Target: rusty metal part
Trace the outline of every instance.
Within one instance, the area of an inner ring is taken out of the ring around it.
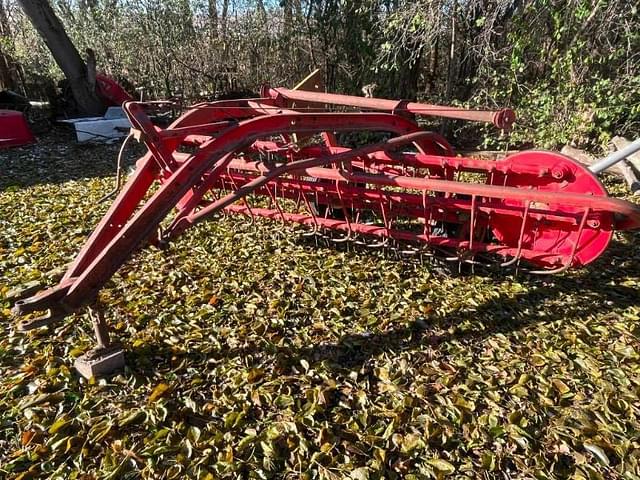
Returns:
[[[109,374],[121,369],[125,366],[125,359],[123,346],[118,343],[111,343],[108,326],[101,306],[97,303],[87,309],[93,328],[96,337],[97,345],[80,356],[75,359],[74,366],[79,373],[87,379]]]

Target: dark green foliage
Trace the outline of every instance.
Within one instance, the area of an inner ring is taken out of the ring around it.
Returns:
[[[517,109],[520,119],[512,135],[502,138],[493,130],[452,124],[446,126],[459,144],[512,145],[557,148],[569,142],[600,153],[613,135],[636,137],[640,130],[640,13],[635,3],[621,0],[500,0],[496,2],[447,0],[390,0],[318,1],[284,0],[280,2],[225,0],[202,2],[184,1],[103,0],[87,2],[55,2],[58,14],[81,52],[89,46],[97,53],[99,68],[132,88],[141,87],[152,98],[184,96],[187,102],[216,96],[234,90],[257,90],[263,82],[292,87],[316,66],[323,69],[328,90],[360,95],[363,86],[375,83],[374,95],[392,98],[417,98],[431,103],[458,104],[484,108],[508,106]],[[41,95],[38,85],[59,75],[40,40],[12,2],[5,6],[11,34],[2,38],[2,47],[18,64],[26,87],[32,95]]]

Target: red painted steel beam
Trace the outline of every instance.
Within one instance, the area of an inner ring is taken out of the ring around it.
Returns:
[[[394,113],[408,113],[421,116],[431,116],[491,123],[498,128],[507,130],[511,129],[516,117],[513,110],[506,108],[497,111],[485,110],[471,110],[453,107],[434,105],[415,102],[400,101],[374,98],[368,98],[337,94],[326,93],[278,88],[272,88],[264,86],[262,96],[273,98],[277,104],[284,105],[293,101],[301,101],[319,104],[327,104],[357,107],[363,109],[388,111]]]

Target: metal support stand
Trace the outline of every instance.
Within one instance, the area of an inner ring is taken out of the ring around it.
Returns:
[[[82,376],[88,379],[92,377],[104,376],[124,367],[125,363],[124,356],[124,350],[120,344],[111,344],[109,336],[108,326],[100,309],[89,308],[88,311],[93,325],[94,331],[97,341],[97,346],[75,360],[74,366]]]

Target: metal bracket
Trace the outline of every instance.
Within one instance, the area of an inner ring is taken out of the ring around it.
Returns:
[[[24,319],[17,322],[17,327],[18,331],[24,332],[38,328],[51,325],[59,322],[65,318],[69,313],[59,308],[49,308],[46,314],[29,319]]]
[[[414,122],[417,116],[409,110],[408,105],[412,102],[409,100],[399,100],[396,105],[392,108],[391,113],[395,115],[400,115]]]
[[[93,377],[105,376],[125,366],[124,351],[121,346],[113,346],[106,348],[96,348],[75,359],[74,367],[84,378],[89,379]]]

